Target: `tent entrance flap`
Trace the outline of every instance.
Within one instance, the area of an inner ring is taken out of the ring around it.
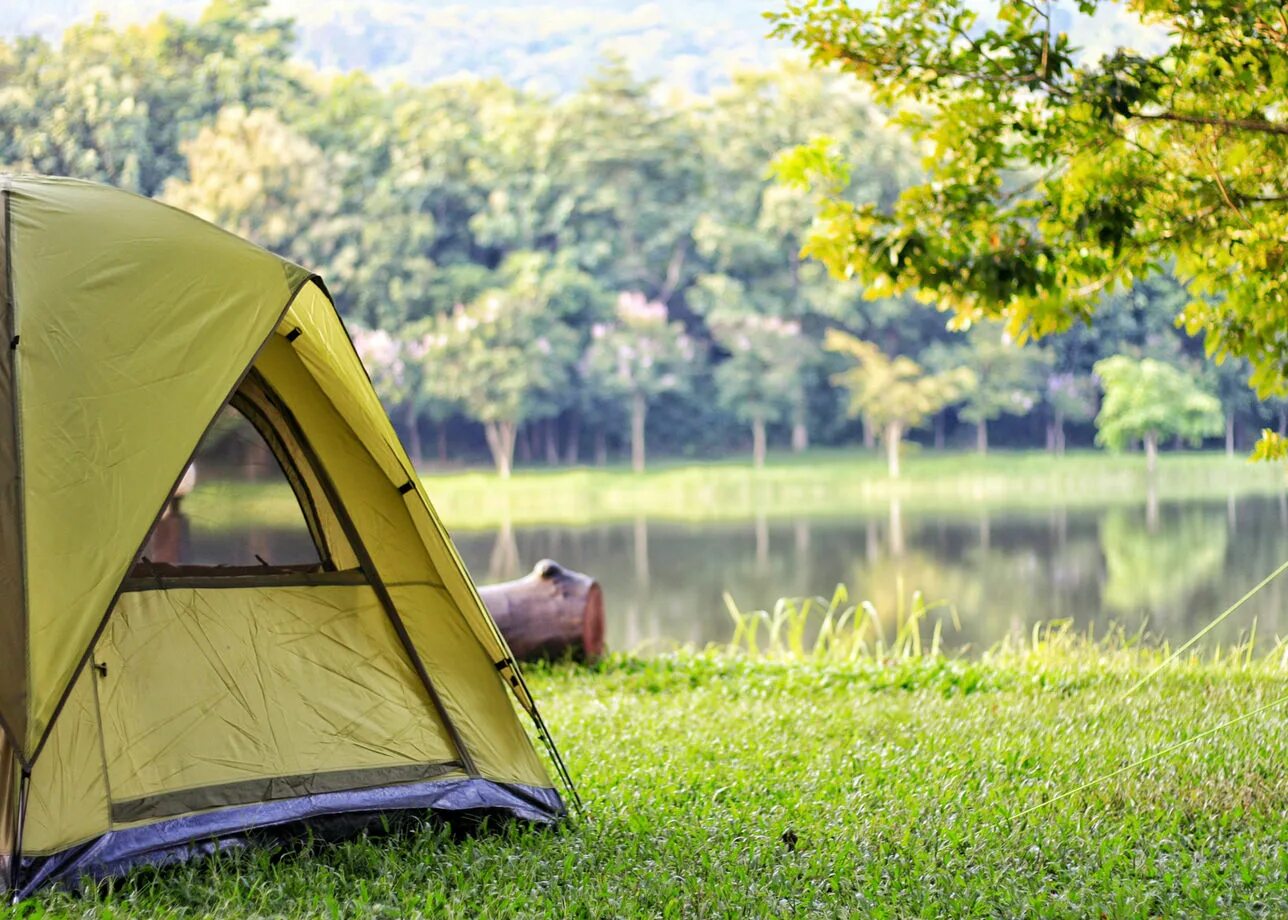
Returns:
[[[317,476],[320,488],[334,510],[339,524],[357,558],[359,568],[367,575],[386,615],[417,675],[433,710],[450,736],[460,761],[471,776],[478,776],[479,772],[474,760],[427,670],[419,652],[409,635],[402,617],[377,569],[375,564],[340,496],[334,483],[290,408],[257,371],[250,376],[252,386],[261,392],[266,405],[270,406]]]

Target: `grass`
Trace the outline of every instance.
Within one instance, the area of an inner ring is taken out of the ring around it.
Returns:
[[[83,899],[55,893],[21,906],[14,916],[621,917],[1279,917],[1288,915],[1288,704],[1280,704],[1180,749],[1168,746],[1288,695],[1285,649],[1254,659],[1241,650],[1182,659],[1125,702],[1123,692],[1160,660],[1161,652],[1115,641],[1091,643],[1051,630],[971,661],[916,653],[754,658],[728,649],[641,659],[615,657],[593,668],[536,668],[531,680],[587,801],[587,816],[552,832],[512,826],[459,840],[432,826],[392,839],[366,838],[299,851],[227,853],[196,865],[139,872]],[[1017,818],[1019,812],[1161,750],[1151,762]]]
[[[884,508],[896,498],[910,510],[956,511],[982,507],[1032,507],[1140,504],[1147,490],[1143,457],[1086,451],[1059,457],[1040,452],[996,452],[984,457],[971,453],[915,453],[908,460],[901,480],[889,480],[881,456],[856,450],[814,450],[802,455],[774,455],[765,469],[756,470],[743,460],[696,464],[660,463],[639,476],[622,467],[521,470],[507,483],[488,471],[425,473],[427,487],[446,523],[454,529],[491,529],[507,521],[516,525],[578,525],[638,518],[695,522],[748,519],[761,514],[771,517],[832,515]],[[1284,489],[1283,468],[1213,453],[1163,453],[1156,482],[1159,500],[1212,498]],[[247,486],[204,496],[196,492],[184,506],[207,527],[232,527],[251,518],[267,525],[293,523],[298,516],[287,490]]]

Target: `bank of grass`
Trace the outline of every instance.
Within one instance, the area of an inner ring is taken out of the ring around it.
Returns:
[[[18,916],[617,917],[1280,917],[1288,915],[1288,705],[1279,704],[1186,747],[1168,747],[1288,695],[1288,666],[1282,646],[1267,657],[1190,658],[1169,668],[1128,701],[1123,692],[1160,660],[1159,653],[1057,635],[967,661],[927,655],[789,660],[756,659],[727,652],[683,653],[646,660],[618,657],[590,669],[562,665],[534,670],[531,683],[586,799],[586,816],[552,832],[513,826],[460,839],[432,826],[390,839],[367,838],[300,851],[228,853],[194,866],[141,871],[83,899],[54,893],[22,906]],[[1089,789],[1078,786],[1160,751],[1161,756]],[[1017,819],[1016,814],[1073,789],[1074,793]]]
[[[1143,457],[1088,451],[1055,456],[1042,452],[995,452],[983,457],[973,453],[920,452],[908,457],[901,479],[890,480],[880,455],[854,450],[814,450],[801,455],[773,455],[767,468],[755,470],[744,459],[701,463],[660,462],[641,475],[622,467],[521,469],[507,483],[488,470],[425,473],[423,478],[439,511],[451,529],[491,529],[507,521],[514,525],[580,525],[638,518],[697,522],[806,515],[815,516],[882,510],[895,498],[909,510],[955,511],[984,506],[1000,508],[1140,504],[1148,492]],[[1161,455],[1155,490],[1159,501],[1213,498],[1284,490],[1283,468],[1209,452],[1180,452]],[[240,526],[248,519],[270,524],[292,524],[299,516],[286,489],[246,486],[207,496],[193,495],[188,510],[208,527]]]

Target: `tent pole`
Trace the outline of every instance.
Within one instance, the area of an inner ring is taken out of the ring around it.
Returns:
[[[10,881],[12,885],[12,904],[16,905],[19,900],[20,887],[19,880],[21,871],[23,843],[31,769],[24,765],[21,769],[19,788],[17,822],[10,875]]]

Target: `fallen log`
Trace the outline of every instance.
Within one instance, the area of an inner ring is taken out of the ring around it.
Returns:
[[[604,617],[602,591],[598,583],[589,576],[566,568],[547,558],[539,562],[527,576],[513,581],[479,587],[480,594],[517,659],[559,658],[568,655],[580,660],[595,659],[604,653]]]

